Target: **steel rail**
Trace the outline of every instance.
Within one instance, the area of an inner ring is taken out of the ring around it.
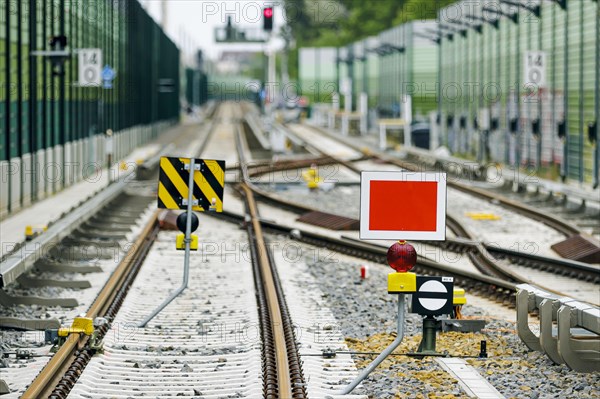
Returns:
[[[387,248],[374,244],[345,237],[337,238],[328,236],[266,220],[259,220],[265,231],[272,234],[283,234],[294,240],[318,247],[381,264],[387,266]],[[434,261],[422,256],[418,256],[417,263],[414,271],[421,274],[440,276],[451,276],[455,278],[456,284],[486,296],[510,307],[514,307],[516,290],[516,284],[502,279],[471,272],[460,269]],[[234,223],[245,223],[245,216],[225,211],[220,216]]]
[[[130,250],[121,261],[94,301],[85,316],[92,318],[101,317],[112,317],[108,311],[112,307],[115,314],[117,309],[113,305],[116,298],[123,296],[123,291],[128,289],[124,282],[128,281],[132,282],[135,275],[139,269],[158,231],[158,210],[153,215]],[[78,368],[85,367],[77,357],[83,356],[92,357],[87,354],[86,346],[89,340],[89,336],[73,333],[52,357],[24,393],[22,398],[63,397],[64,389],[61,389],[61,393],[54,392],[55,388],[59,386],[65,377],[71,380],[74,385],[78,372],[67,376],[66,372],[78,361]]]
[[[538,210],[530,206],[514,200],[500,194],[489,191],[481,188],[469,186],[469,185],[448,179],[447,184],[451,187],[466,193],[472,195],[489,200],[493,200],[503,206],[531,219],[538,221],[560,232],[568,237],[579,234],[585,234],[579,228],[572,225],[563,219],[547,213]],[[305,125],[330,138],[341,141],[346,145],[355,150],[407,170],[420,172],[423,169],[418,168],[412,163],[400,160],[376,150],[361,147],[342,137],[334,136],[329,132],[319,127],[312,125]]]
[[[40,397],[61,398],[66,398],[83,370],[91,358],[94,352],[88,345],[90,337],[77,333],[72,333],[52,357],[24,393],[22,398],[36,398]],[[157,235],[160,227],[158,221],[158,209],[153,215],[129,250],[125,255],[100,292],[85,315],[91,318],[102,317],[108,320],[113,319],[122,303]],[[199,147],[200,152],[204,150],[213,132],[214,123],[211,123],[207,134]],[[105,324],[98,328],[100,338],[108,331],[109,326]],[[114,183],[113,190],[123,191],[124,182]]]
[[[269,315],[274,343],[277,379],[277,394],[274,398],[292,398],[292,389],[290,377],[289,361],[288,357],[286,339],[283,327],[283,320],[280,309],[281,305],[277,294],[274,282],[274,278],[267,254],[268,250],[263,236],[261,224],[258,217],[257,205],[250,189],[245,184],[241,184],[241,188],[244,192],[245,199],[250,217],[250,221],[252,225],[254,245],[256,246],[257,260],[260,268],[261,284],[265,290]],[[269,395],[275,392],[264,392]]]
[[[239,186],[244,198],[249,218],[245,222],[248,230],[256,267],[255,274],[261,279],[256,281],[259,300],[259,305],[266,304],[268,316],[260,318],[268,322],[268,326],[262,325],[263,348],[264,362],[264,396],[271,399],[288,398],[306,398],[306,393],[304,387],[301,364],[296,345],[291,320],[286,308],[285,301],[281,288],[278,284],[278,277],[274,268],[273,261],[263,235],[261,222],[256,201],[252,190],[248,185],[250,178],[247,168],[242,168],[241,173],[243,182]],[[240,123],[238,123],[235,134],[236,146],[240,165],[244,165],[246,160]],[[261,305],[258,312],[264,312]]]
[[[467,254],[476,268],[483,274],[516,283],[533,283],[510,269],[501,258],[516,259],[518,263],[528,266],[532,264],[541,269],[546,268],[553,270],[560,270],[560,274],[567,275],[583,276],[588,281],[598,281],[600,277],[600,271],[592,266],[569,260],[555,259],[507,250],[497,247],[490,246],[476,240],[463,224],[451,215],[447,215],[447,223],[449,228],[460,237],[469,241],[448,239],[444,242],[427,242],[436,246],[458,246],[467,250]],[[250,186],[254,191],[269,202],[281,205],[296,212],[306,212],[315,211],[315,209],[287,200],[282,199],[254,186]],[[323,156],[338,160],[338,162],[357,174],[362,173],[360,169],[350,162],[338,159],[334,156],[323,151],[311,144],[305,143],[309,147]],[[347,144],[352,148],[368,155],[364,149],[360,149],[353,145]],[[545,287],[541,287],[548,291],[560,294],[560,292]],[[498,258],[494,256],[489,252],[500,254]],[[385,162],[390,162],[386,159],[378,158]],[[294,132],[288,133],[298,137]]]

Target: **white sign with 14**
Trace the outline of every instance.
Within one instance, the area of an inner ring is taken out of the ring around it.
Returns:
[[[99,87],[102,83],[101,69],[102,63],[102,49],[90,48],[88,49],[78,49],[78,77],[79,85],[84,87],[89,86]]]
[[[546,86],[546,76],[547,54],[543,51],[526,51],[524,55],[524,86],[534,86],[537,88],[542,88]]]

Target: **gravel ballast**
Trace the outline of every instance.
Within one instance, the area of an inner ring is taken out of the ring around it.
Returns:
[[[438,333],[437,352],[447,352],[452,356],[472,356],[466,360],[506,398],[530,399],[545,398],[600,398],[600,373],[585,374],[573,372],[563,365],[554,365],[544,354],[530,351],[520,340],[516,333],[514,322],[497,319],[483,309],[467,304],[463,309],[463,315],[467,318],[484,318],[487,322],[486,328],[480,333]],[[310,272],[318,282],[325,302],[338,320],[337,327],[346,338],[346,342],[351,351],[370,352],[380,352],[395,338],[397,298],[387,293],[387,274],[392,270],[384,266],[371,266],[368,280],[359,281],[361,261],[339,255],[314,257],[315,248],[305,247],[308,254],[302,260],[308,264]],[[353,393],[367,395],[372,398],[463,398],[467,397],[455,379],[441,369],[432,358],[418,359],[405,356],[391,356],[378,367]],[[421,339],[421,317],[415,314],[407,314],[405,329],[405,339],[395,353],[403,353],[415,351]],[[371,355],[352,355],[359,369],[365,368],[375,357]],[[477,358],[481,340],[487,340],[488,358]]]

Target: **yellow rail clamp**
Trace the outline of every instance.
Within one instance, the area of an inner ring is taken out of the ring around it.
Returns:
[[[411,272],[396,272],[388,274],[388,293],[411,293],[417,291],[416,286],[416,274]]]
[[[456,306],[461,306],[466,304],[467,302],[465,294],[465,290],[460,288],[454,288],[453,293],[453,305]]]
[[[27,225],[25,229],[25,236],[27,241],[31,240],[47,230],[47,226],[45,225]]]
[[[177,235],[176,240],[176,249],[179,250],[185,250],[185,234],[181,233]],[[191,236],[190,250],[194,250],[194,251],[198,250],[198,236],[193,234]]]
[[[476,220],[499,220],[502,218],[501,217],[492,213],[483,213],[469,212],[465,214],[471,218],[471,219]]]
[[[66,337],[72,333],[82,333],[89,336],[94,332],[93,319],[86,317],[76,317],[72,323],[71,327],[64,327],[58,329],[58,337]]]

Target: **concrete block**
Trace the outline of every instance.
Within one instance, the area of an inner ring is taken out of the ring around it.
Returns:
[[[62,145],[56,145],[54,148],[54,164],[56,167],[53,173],[58,174],[57,176],[53,175],[46,177],[53,181],[54,193],[61,191],[63,188],[64,169],[65,171],[63,155],[64,150]]]
[[[53,147],[46,148],[45,163],[41,164],[40,165],[42,169],[42,177],[45,183],[45,192],[46,196],[50,196],[55,192],[54,185],[55,180],[58,178],[56,175],[59,171],[58,164],[55,160],[55,152]]]
[[[9,171],[9,161],[4,160],[0,162],[0,185],[2,188],[0,191],[0,219],[2,219],[8,215],[9,199]]]
[[[485,328],[486,322],[485,320],[463,319],[442,319],[442,331],[446,332],[447,331],[466,332],[478,332]]]
[[[44,171],[44,167],[46,163],[46,155],[47,153],[45,149],[41,149],[36,152],[34,161],[33,165],[35,170],[35,179],[36,199],[40,200],[46,197],[46,190],[47,186]]]
[[[65,143],[63,148],[64,154],[63,174],[64,176],[63,180],[64,184],[64,187],[70,187],[74,182],[74,163],[75,161],[73,155],[73,144],[74,143],[70,142]]]
[[[78,140],[74,142],[74,159],[76,164],[75,173],[75,177],[74,175],[75,182],[81,181],[82,177],[82,171],[84,167],[84,163],[85,161],[83,155],[83,140]]]
[[[22,186],[21,202],[23,207],[29,206],[32,201],[32,187],[35,175],[35,171],[33,169],[32,154],[24,154],[21,159],[21,182]]]
[[[9,160],[8,174],[8,178],[10,186],[10,196],[9,200],[10,204],[9,207],[10,213],[13,213],[21,208],[21,176],[22,172],[21,165],[21,160],[19,157],[15,157]]]

